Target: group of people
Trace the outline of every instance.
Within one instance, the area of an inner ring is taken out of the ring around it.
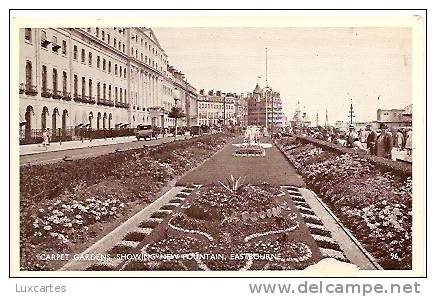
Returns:
[[[406,150],[408,155],[412,155],[412,129],[411,127],[395,129],[389,128],[385,123],[381,123],[378,131],[373,126],[369,124],[363,129],[356,130],[354,125],[350,125],[347,132],[340,131],[339,129],[332,127],[322,127],[312,128],[306,131],[304,131],[306,135],[318,139],[334,143],[342,146],[354,148],[368,152],[370,154],[385,158],[392,158],[392,151],[394,148],[399,151],[403,151]]]
[[[350,147],[355,147],[359,149],[366,150],[370,154],[385,158],[392,158],[392,151],[394,147],[399,151],[406,149],[409,156],[412,152],[412,128],[402,128],[397,130],[389,129],[385,123],[381,123],[379,132],[375,130],[372,125],[367,125],[364,130],[361,129],[356,133],[354,126],[350,125],[348,134],[347,135],[347,141],[346,145]]]

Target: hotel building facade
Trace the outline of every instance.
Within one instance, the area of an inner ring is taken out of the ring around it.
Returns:
[[[215,91],[211,90],[206,93],[202,88],[199,93],[197,101],[198,109],[198,125],[214,126],[227,125],[237,125],[237,120],[238,118],[237,113],[238,101],[241,97],[233,93],[225,93],[221,91]]]
[[[39,137],[44,129],[50,128],[52,135],[68,139],[77,137],[78,129],[110,131],[136,127],[141,124],[151,124],[158,127],[168,127],[173,125],[173,119],[168,118],[168,114],[175,103],[175,85],[180,78],[175,77],[168,63],[168,58],[158,41],[152,29],[143,27],[139,28],[126,28],[112,27],[110,28],[24,28],[20,30],[20,67],[19,71],[20,135],[20,143],[30,143]],[[190,85],[190,103],[196,100],[196,89]]]

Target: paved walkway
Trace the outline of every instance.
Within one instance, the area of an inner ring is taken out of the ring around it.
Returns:
[[[98,146],[115,144],[122,143],[131,142],[136,140],[136,136],[127,136],[125,137],[121,137],[102,139],[85,140],[82,142],[81,140],[73,141],[61,142],[63,143],[56,142],[52,142],[46,149],[40,144],[20,145],[20,156],[35,154],[66,150]]]
[[[187,174],[177,183],[178,185],[197,184],[219,184],[219,181],[223,182],[232,175],[237,178],[246,176],[245,183],[254,184],[260,184],[264,182],[279,186],[282,185],[292,185],[301,187],[305,184],[302,179],[281,153],[275,146],[266,149],[266,157],[234,157],[233,154],[236,148],[233,144],[228,144],[220,151],[215,155],[209,159],[203,164]],[[241,143],[243,139],[239,136],[231,143]],[[264,138],[263,142],[268,141]]]

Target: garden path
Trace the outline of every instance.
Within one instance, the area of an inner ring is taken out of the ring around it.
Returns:
[[[231,143],[242,143],[243,137],[237,137],[230,143],[200,166],[187,174],[183,178],[178,181],[177,185],[198,184],[219,184],[219,180],[223,182],[232,175],[237,178],[246,176],[245,183],[252,184],[260,184],[264,182],[277,186],[286,185],[291,185],[301,187],[304,185],[302,178],[298,175],[294,167],[292,167],[279,150],[274,146],[266,149],[266,156],[262,157],[233,157],[236,147]],[[261,142],[270,142],[265,138]]]

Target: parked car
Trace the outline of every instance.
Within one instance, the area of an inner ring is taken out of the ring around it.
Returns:
[[[138,125],[137,128],[136,133],[136,137],[138,141],[143,138],[145,140],[149,139],[150,141],[152,137],[153,137],[157,139],[158,134],[155,128],[151,125]]]
[[[195,135],[201,135],[201,130],[200,126],[196,125],[192,126],[190,128],[190,135],[194,136]]]

